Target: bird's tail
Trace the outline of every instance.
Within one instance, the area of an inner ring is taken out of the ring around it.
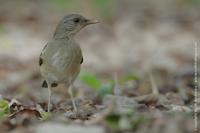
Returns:
[[[48,85],[45,79],[42,84],[43,89],[44,88],[48,88]]]

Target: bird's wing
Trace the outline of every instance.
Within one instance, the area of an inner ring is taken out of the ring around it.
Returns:
[[[83,62],[83,55],[80,62],[81,65]]]
[[[42,59],[43,53],[44,51],[47,46],[47,43],[42,50],[42,51],[39,57],[39,65],[40,67],[43,63],[43,57]]]

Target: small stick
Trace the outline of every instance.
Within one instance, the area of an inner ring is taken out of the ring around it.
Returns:
[[[157,85],[156,86],[155,80],[153,76],[152,72],[149,73],[150,79],[150,80],[152,88],[152,93],[158,95],[159,93]]]

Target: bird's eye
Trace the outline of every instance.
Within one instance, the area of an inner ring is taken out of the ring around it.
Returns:
[[[75,18],[73,21],[75,22],[73,23],[79,23],[80,21],[80,19],[79,18]]]

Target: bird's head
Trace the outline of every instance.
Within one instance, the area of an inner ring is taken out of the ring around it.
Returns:
[[[87,19],[84,17],[80,15],[76,14],[71,14],[66,16],[65,16],[59,23],[57,27],[56,26],[56,30],[54,36],[54,37],[61,38],[69,36],[73,36],[74,35],[78,32],[84,27],[91,24],[95,24],[99,22],[97,21],[95,21]]]

